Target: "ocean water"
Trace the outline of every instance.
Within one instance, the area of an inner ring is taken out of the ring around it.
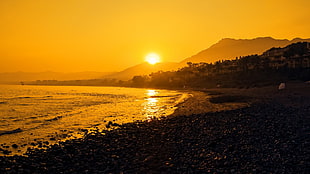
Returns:
[[[25,152],[27,147],[35,147],[49,144],[68,139],[81,137],[86,131],[91,131],[95,129],[109,129],[109,122],[120,124],[142,120],[149,120],[172,114],[178,103],[183,101],[188,95],[179,91],[129,88],[113,87],[93,87],[71,86],[33,86],[11,85],[0,85],[0,156],[5,149],[13,152],[10,154],[21,154]],[[17,149],[12,147],[13,143],[17,145]]]

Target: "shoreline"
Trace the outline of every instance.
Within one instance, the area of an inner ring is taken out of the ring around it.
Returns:
[[[120,90],[117,88],[102,88],[100,92],[104,93],[110,89],[118,95],[119,91],[124,94],[129,92],[128,97],[117,99],[119,98],[109,98],[95,97],[95,101],[102,102],[104,105],[91,105],[94,98],[85,98],[83,103],[91,104],[86,106],[81,105],[71,110],[65,110],[68,112],[59,112],[55,114],[54,110],[47,111],[51,113],[48,118],[42,117],[31,119],[28,123],[34,120],[39,124],[27,127],[22,123],[14,127],[3,127],[7,120],[1,125],[3,129],[0,130],[0,156],[4,156],[23,155],[27,150],[27,148],[47,148],[53,144],[70,139],[74,139],[83,137],[88,132],[105,129],[109,130],[115,128],[124,123],[132,122],[140,120],[152,119],[156,117],[167,116],[174,112],[176,103],[180,103],[189,96],[185,93],[176,91],[141,89],[130,89]],[[55,100],[63,96],[46,94],[49,95],[46,102],[44,95],[44,103],[50,103],[53,105],[57,105],[57,103],[54,104]],[[42,112],[40,113],[33,113],[34,116],[46,114]],[[73,98],[74,102],[79,104],[80,101]],[[130,91],[136,92],[131,97]],[[33,97],[26,94],[26,99]],[[12,116],[20,114],[11,112]],[[80,89],[87,90],[90,88],[86,87]],[[43,108],[39,104],[37,108]],[[99,91],[94,88],[95,93]],[[6,114],[2,113],[5,119]],[[7,124],[11,123],[8,120]],[[116,99],[118,103],[115,102]]]
[[[62,172],[69,173],[79,172],[84,173],[142,173],[151,171],[155,173],[165,172],[170,173],[188,173],[203,172],[208,173],[212,172],[229,173],[260,173],[264,172],[305,173],[309,170],[309,159],[307,155],[309,138],[309,121],[310,103],[309,86],[288,85],[288,90],[279,92],[275,87],[244,89],[218,89],[194,91],[194,96],[179,104],[178,109],[170,116],[149,122],[138,122],[121,125],[119,129],[88,134],[85,138],[66,141],[45,150],[34,149],[28,152],[28,157],[15,156],[11,157],[0,157],[0,173],[16,173],[31,172],[58,173]],[[210,102],[210,98],[216,98],[224,95],[216,101]],[[230,96],[248,96],[246,97],[232,97]]]

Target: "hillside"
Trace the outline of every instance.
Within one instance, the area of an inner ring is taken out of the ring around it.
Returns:
[[[200,62],[208,62],[206,63],[214,62],[221,59],[233,59],[237,57],[250,55],[255,54],[261,54],[265,51],[273,47],[284,47],[290,44],[298,42],[306,41],[310,42],[310,39],[304,39],[296,38],[292,40],[283,39],[283,40],[276,39],[269,37],[258,37],[260,38],[248,39],[236,39],[226,38],[221,40],[217,43],[193,56],[186,59],[178,63],[168,62],[163,62],[155,65],[151,65],[144,63],[130,67],[120,72],[119,72],[105,76],[105,78],[113,78],[123,80],[128,80],[137,75],[147,75],[153,72],[162,71],[167,71],[176,70],[182,67],[186,66],[187,62],[199,63]]]
[[[106,78],[110,79],[127,80],[132,79],[133,76],[143,75],[147,75],[153,72],[162,71],[169,71],[176,70],[185,66],[187,62],[191,62],[195,63],[204,62],[209,63],[214,62],[218,60],[225,60],[234,59],[237,57],[250,55],[257,54],[259,55],[273,47],[284,47],[293,43],[300,42],[310,42],[310,39],[304,39],[296,38],[292,40],[282,39],[282,40],[269,37],[258,37],[260,38],[248,39],[236,39],[226,38],[221,40],[207,49],[204,50],[178,63],[172,62],[164,62],[153,65],[146,63],[139,64],[128,68],[122,71],[114,73],[89,72],[73,73],[58,73],[52,72],[30,73],[21,72],[9,73],[0,73],[0,83],[14,83],[22,81],[49,80],[71,80],[94,79],[99,79]]]
[[[260,38],[248,39],[236,39],[226,38],[221,40],[217,43],[193,56],[181,61],[181,64],[185,65],[187,62],[191,62],[196,63],[203,62],[210,63],[219,60],[233,59],[237,57],[250,55],[257,54],[261,54],[265,51],[273,47],[284,47],[290,44],[298,42],[310,42],[310,39],[304,39],[296,38],[292,40],[283,39],[283,40],[276,39],[269,37],[258,37]]]
[[[121,80],[127,80],[132,79],[133,76],[143,75],[147,75],[153,73],[151,72],[164,71],[168,71],[175,70],[180,67],[179,63],[169,62],[164,62],[153,65],[151,65],[145,62],[146,63],[139,64],[128,68],[120,72],[105,76],[105,78],[113,78]]]

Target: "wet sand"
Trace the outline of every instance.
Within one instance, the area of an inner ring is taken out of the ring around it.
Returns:
[[[28,151],[27,156],[0,157],[0,173],[306,173],[310,170],[309,141],[310,85],[302,83],[287,84],[287,89],[280,91],[274,86],[260,88],[242,89],[213,89],[194,91],[193,96],[183,103],[179,104],[179,107],[172,116],[149,122],[138,122],[115,126],[120,128],[114,130],[89,134],[82,139],[77,139],[64,142],[46,149],[33,149]]]

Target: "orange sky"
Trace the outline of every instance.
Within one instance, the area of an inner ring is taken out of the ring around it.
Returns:
[[[0,72],[24,71],[28,72],[49,71],[67,72],[90,71],[98,71],[102,72],[117,71],[144,62],[144,56],[151,52],[157,52],[164,61],[180,61],[208,47],[223,38],[253,38],[263,36],[269,36],[279,39],[291,39],[297,37],[310,38],[310,0],[304,0],[192,0],[0,0]]]

